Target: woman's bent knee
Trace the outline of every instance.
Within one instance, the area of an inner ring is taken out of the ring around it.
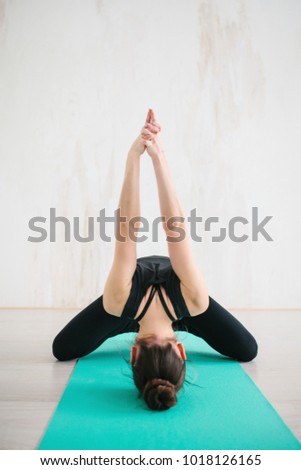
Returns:
[[[61,341],[59,336],[60,335],[56,336],[52,344],[52,353],[55,358],[60,361],[65,361],[73,359],[70,355],[64,346],[62,341]]]
[[[242,352],[241,350],[239,356],[237,359],[241,362],[249,362],[251,361],[257,356],[258,352],[258,345],[255,339],[253,337],[253,340],[249,342],[246,346]]]

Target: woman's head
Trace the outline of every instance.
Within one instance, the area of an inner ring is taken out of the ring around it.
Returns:
[[[182,344],[177,342],[176,338],[169,338],[161,339],[153,335],[137,339],[132,349],[131,356],[131,360],[134,382],[149,407],[154,410],[165,410],[177,404],[177,399],[176,395],[178,391],[182,386],[185,378],[186,366],[185,361],[186,357],[184,349]]]

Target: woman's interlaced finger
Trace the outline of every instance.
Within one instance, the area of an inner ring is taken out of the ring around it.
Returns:
[[[144,128],[143,128],[141,132],[141,136],[145,139],[150,139],[154,138],[154,134],[148,130]]]
[[[156,134],[160,132],[161,131],[161,127],[158,125],[147,123],[146,123],[143,128],[144,129],[148,130],[153,133]]]
[[[148,129],[155,133],[157,133],[161,131],[161,126],[156,122],[152,122],[154,123],[147,123],[146,126]]]

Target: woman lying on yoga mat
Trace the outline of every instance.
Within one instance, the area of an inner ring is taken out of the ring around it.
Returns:
[[[71,320],[55,338],[53,344],[53,355],[60,360],[69,360],[86,355],[94,350],[107,339],[119,334],[129,332],[138,332],[131,350],[131,360],[134,382],[149,407],[155,410],[165,410],[175,405],[177,401],[176,394],[183,384],[186,367],[185,363],[186,357],[183,344],[178,342],[174,331],[183,330],[202,338],[219,353],[240,361],[250,361],[257,355],[257,344],[254,338],[239,321],[213,299],[208,294],[204,280],[195,262],[183,212],[171,176],[160,138],[161,127],[156,120],[153,111],[149,110],[144,127],[128,152],[124,179],[119,202],[120,218],[118,234],[115,238],[115,250],[112,265],[104,287],[103,294]],[[156,177],[163,228],[166,234],[169,257],[154,255],[137,258],[135,235],[135,222],[139,221],[140,213],[139,179],[140,158],[146,150],[151,159]]]

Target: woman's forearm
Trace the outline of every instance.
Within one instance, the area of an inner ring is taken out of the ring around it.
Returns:
[[[130,237],[130,221],[135,217],[140,217],[140,157],[133,153],[129,152],[126,163],[123,183],[118,205],[121,220],[119,224],[119,232],[122,237]]]
[[[184,212],[179,201],[177,193],[172,178],[171,172],[165,155],[163,146],[159,136],[160,135],[161,127],[156,121],[153,110],[150,109],[149,117],[141,133],[149,155],[152,159],[154,169],[157,182],[157,186],[163,227],[166,232],[173,232],[173,227],[178,226],[185,229],[185,223]]]
[[[181,225],[179,226],[185,225],[185,221],[183,220],[185,217],[184,212],[179,200],[172,177],[170,169],[166,158],[163,151],[160,156],[152,158],[157,184],[159,199],[161,214],[163,218],[163,226],[164,230],[169,232],[172,231],[172,226]]]

